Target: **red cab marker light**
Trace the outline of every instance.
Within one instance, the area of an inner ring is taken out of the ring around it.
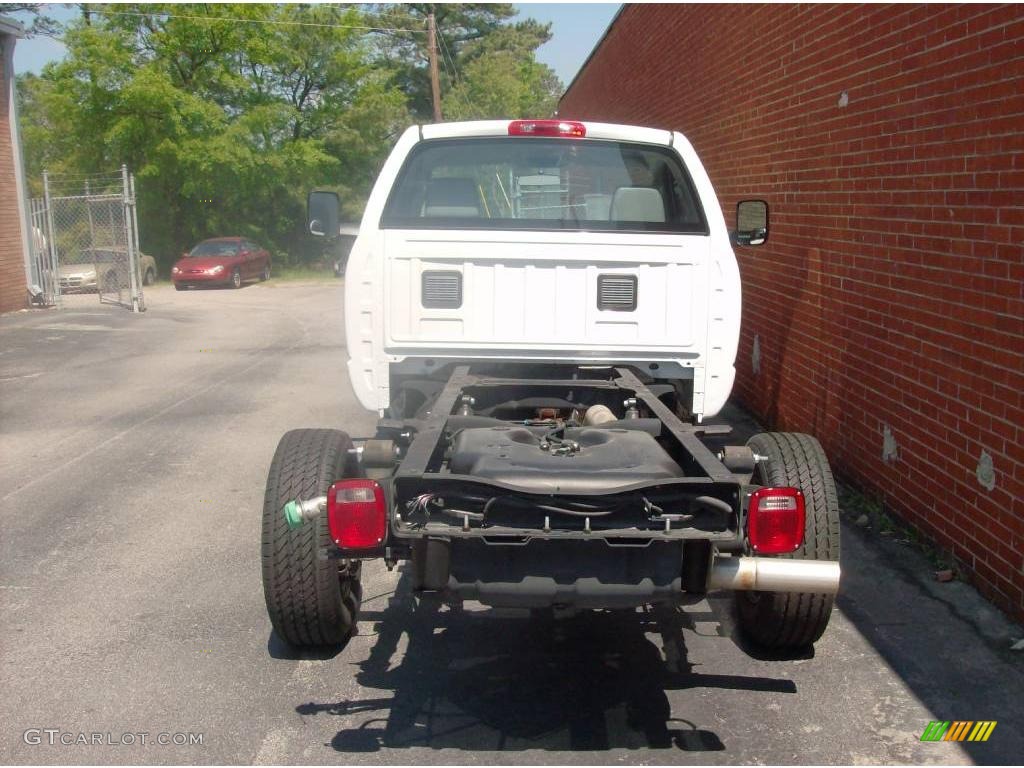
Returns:
[[[780,488],[762,488],[751,494],[748,509],[748,539],[754,552],[758,554],[782,554],[794,552],[803,544],[805,520],[805,504],[803,494],[796,488],[784,487]]]
[[[508,131],[509,136],[536,136],[581,138],[586,136],[586,128],[583,123],[575,121],[551,120],[517,120],[509,122]]]
[[[371,550],[379,548],[383,544],[387,530],[387,508],[383,490],[379,484],[372,480],[364,478],[354,478],[335,482],[327,493],[328,528],[332,539],[340,548],[348,550]]]

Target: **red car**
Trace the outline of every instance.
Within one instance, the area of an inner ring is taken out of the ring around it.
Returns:
[[[270,255],[268,251],[249,239],[238,237],[225,237],[204,240],[183,256],[171,269],[171,278],[177,290],[204,285],[223,285],[239,288],[245,280],[257,279],[264,281],[270,278]]]

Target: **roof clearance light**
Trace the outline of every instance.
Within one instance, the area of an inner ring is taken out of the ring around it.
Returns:
[[[586,136],[586,128],[583,123],[574,121],[546,120],[516,120],[509,123],[508,130],[509,136],[536,136],[581,138]]]

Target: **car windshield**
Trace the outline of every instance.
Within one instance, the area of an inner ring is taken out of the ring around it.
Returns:
[[[707,225],[691,181],[675,153],[665,147],[608,141],[531,138],[444,139],[424,142],[412,151],[390,196],[381,223],[384,228],[418,228],[609,230],[707,233]]]
[[[237,254],[239,246],[237,242],[229,241],[206,241],[195,246],[189,254],[189,257],[194,258],[226,256],[233,256]]]

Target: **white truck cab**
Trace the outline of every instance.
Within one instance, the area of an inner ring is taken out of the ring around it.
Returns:
[[[409,127],[401,137],[381,171],[368,201],[346,271],[345,314],[350,378],[359,402],[368,409],[382,413],[390,406],[392,374],[425,373],[450,361],[506,360],[590,364],[630,364],[654,379],[679,382],[686,392],[688,412],[696,422],[719,412],[732,389],[741,310],[740,280],[728,230],[708,176],[689,142],[681,133],[631,126],[569,121],[481,121]]]

